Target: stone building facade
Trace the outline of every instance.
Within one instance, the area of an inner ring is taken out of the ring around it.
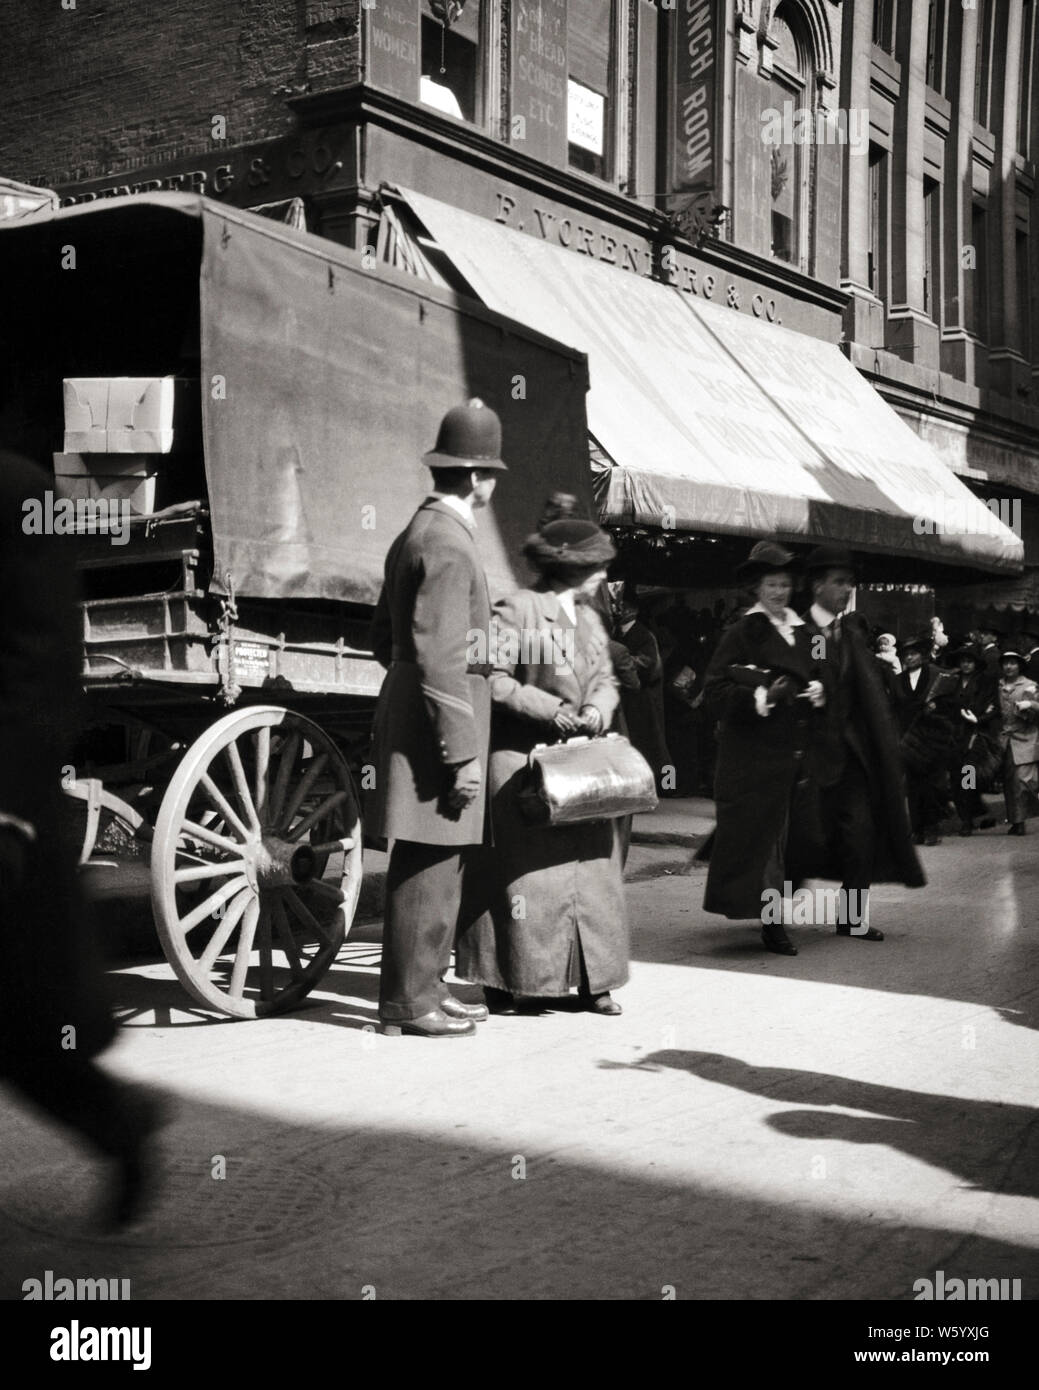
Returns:
[[[311,230],[355,247],[375,243],[387,186],[408,188],[626,272],[663,279],[686,293],[836,344],[958,474],[983,489],[1013,490],[1031,511],[1039,486],[1039,231],[1034,160],[1039,139],[1036,0],[792,0],[219,0],[61,0],[27,27],[11,14],[0,17],[8,80],[0,127],[6,175],[55,188],[66,203],[168,187],[275,214],[294,199]]]

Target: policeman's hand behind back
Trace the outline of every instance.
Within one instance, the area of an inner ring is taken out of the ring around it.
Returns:
[[[479,794],[482,778],[482,771],[479,759],[473,759],[455,767],[453,785],[447,795],[447,802],[453,810],[463,810],[474,802]]]

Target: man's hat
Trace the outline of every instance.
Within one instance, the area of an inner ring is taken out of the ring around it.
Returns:
[[[772,541],[760,541],[754,545],[747,559],[737,566],[735,572],[743,581],[752,580],[768,573],[793,570],[797,562],[793,554]]]
[[[473,469],[507,471],[507,466],[500,457],[502,437],[501,422],[495,411],[487,406],[478,398],[472,398],[466,404],[454,407],[447,412],[442,419],[434,449],[423,456],[423,462],[431,468]]]
[[[921,650],[929,654],[933,646],[933,638],[930,632],[914,634],[902,642],[902,649],[904,653],[914,650]]]
[[[805,570],[809,575],[822,571],[839,568],[844,568],[856,575],[858,567],[850,551],[840,545],[830,544],[823,544],[812,550],[804,561]]]

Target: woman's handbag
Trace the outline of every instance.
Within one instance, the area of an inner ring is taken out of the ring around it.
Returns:
[[[602,737],[581,736],[553,745],[538,744],[528,756],[526,784],[517,797],[523,816],[534,825],[553,826],[607,819],[656,810],[657,800],[654,775],[647,761],[622,734],[609,733]]]

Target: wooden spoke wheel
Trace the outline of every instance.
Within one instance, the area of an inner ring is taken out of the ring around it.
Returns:
[[[332,964],[353,919],[363,871],[359,804],[349,768],[333,741],[312,721],[282,708],[263,706],[235,710],[211,726],[188,750],[168,786],[155,828],[151,869],[153,914],[165,954],[186,989],[199,1003],[237,1018],[261,1017],[291,1009],[316,985]]]

